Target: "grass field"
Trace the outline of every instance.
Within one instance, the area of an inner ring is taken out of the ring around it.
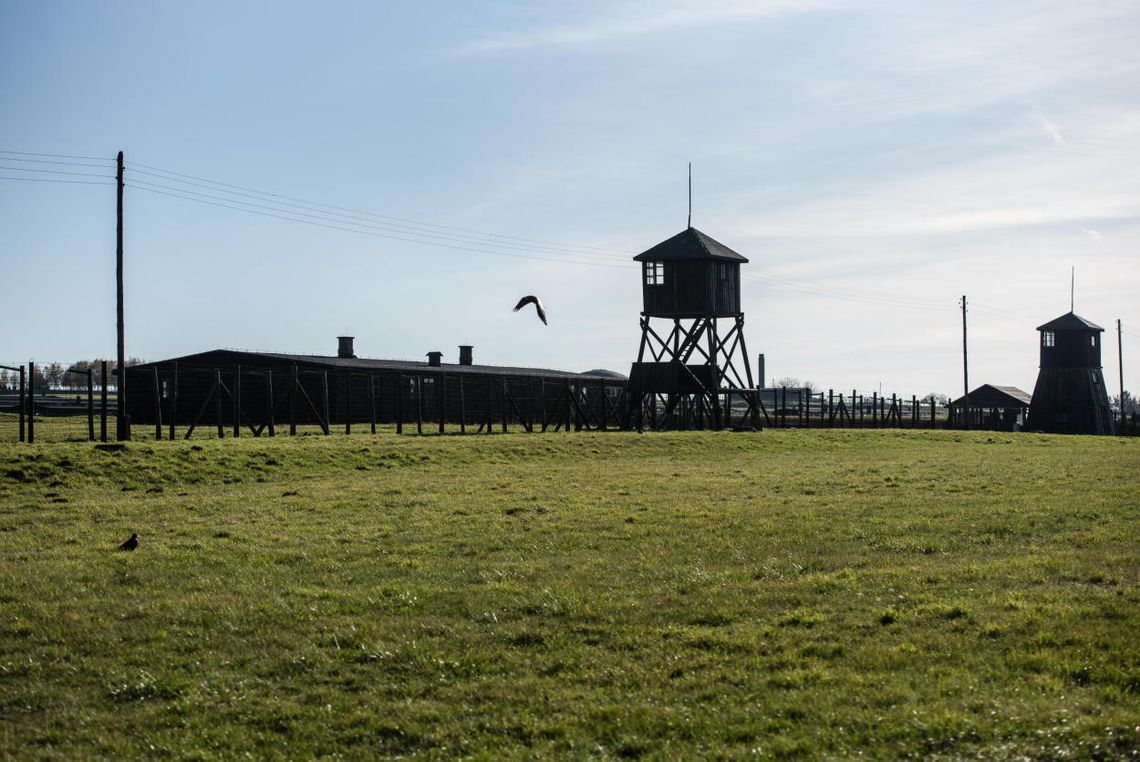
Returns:
[[[497,435],[492,437],[317,437],[133,443],[117,454],[84,444],[0,445],[0,755],[7,757],[278,757],[347,756],[792,757],[1112,759],[1140,755],[1140,440],[955,432],[768,431],[739,433]],[[134,554],[115,549],[134,530],[142,539]]]

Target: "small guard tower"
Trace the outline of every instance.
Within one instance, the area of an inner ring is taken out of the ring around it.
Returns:
[[[1071,312],[1036,328],[1040,333],[1040,368],[1026,424],[1027,429],[1055,433],[1110,435],[1114,433],[1114,419],[1109,404],[1101,363],[1101,327]]]
[[[749,260],[693,227],[689,228],[633,258],[642,264],[643,308],[640,321],[642,333],[637,359],[632,365],[629,382],[630,424],[640,428],[647,423],[652,428],[715,428],[745,424],[758,427],[758,404],[743,331],[744,317],[741,307],[740,265]],[[734,411],[742,416],[734,425]]]

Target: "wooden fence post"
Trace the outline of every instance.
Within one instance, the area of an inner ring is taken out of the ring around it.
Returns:
[[[346,371],[344,375],[344,401],[345,423],[345,435],[351,434],[351,393],[351,371]]]
[[[214,368],[215,400],[216,426],[218,438],[224,438],[224,425],[223,416],[222,397],[221,393],[222,385],[220,369]]]
[[[417,373],[415,387],[416,392],[417,414],[417,434],[422,436],[423,432],[423,376]]]
[[[397,373],[397,387],[395,399],[396,403],[396,428],[397,434],[403,434],[403,399],[406,389],[404,382],[404,376],[402,372]]]
[[[108,360],[101,360],[101,384],[100,437],[100,442],[107,442],[108,398]]]
[[[492,432],[494,421],[493,405],[494,391],[493,377],[489,374],[485,376],[487,392],[486,409],[485,413],[486,423],[486,432],[489,436]]]
[[[322,371],[322,399],[323,427],[323,431],[326,436],[330,435],[331,431],[331,421],[329,413],[328,378],[328,371]]]
[[[161,381],[159,375],[157,366],[152,366],[153,394],[155,421],[155,437],[156,441],[161,441],[162,437],[162,418],[161,395]]]
[[[19,442],[26,442],[26,377],[25,368],[21,365],[19,369],[19,401],[18,408]]]
[[[35,394],[35,362],[29,361],[28,366],[27,421],[27,442],[34,445],[34,416]]]
[[[507,394],[507,380],[504,374],[501,378],[501,392],[502,414],[501,424],[503,433],[508,433],[508,417]]]
[[[241,409],[240,405],[241,395],[241,365],[236,365],[234,372],[234,377],[232,393],[233,421],[233,437],[237,439],[240,435],[240,419]]]
[[[439,410],[438,411],[438,433],[442,435],[445,431],[446,407],[446,376],[442,371],[438,378],[438,386],[437,397]]]
[[[368,386],[369,413],[370,419],[370,431],[374,436],[377,432],[376,388],[376,377],[372,374],[368,374],[366,378]]]
[[[463,374],[458,375],[458,388],[460,412],[460,431],[461,435],[466,433],[466,410],[465,403],[464,380]]]
[[[296,411],[296,407],[297,387],[299,382],[297,365],[291,365],[291,376],[289,400],[289,432],[290,436],[295,436],[297,424]]]
[[[89,367],[86,372],[87,380],[87,406],[88,428],[88,437],[89,441],[95,441],[94,418],[94,400],[93,377],[93,372]]]
[[[268,433],[269,437],[275,437],[275,418],[272,370],[266,370],[266,405]]]
[[[171,387],[171,402],[168,439],[175,440],[176,430],[177,404],[179,392],[179,370],[178,363],[173,364]]]

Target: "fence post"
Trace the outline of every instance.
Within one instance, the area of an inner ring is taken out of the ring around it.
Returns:
[[[417,373],[415,386],[416,390],[417,412],[417,434],[422,436],[423,432],[423,376]]]
[[[506,375],[501,376],[502,381],[501,390],[502,414],[502,432],[507,434],[508,430],[507,383]]]
[[[108,360],[101,360],[101,369],[100,422],[100,442],[107,442],[108,397]]]
[[[297,386],[299,382],[297,365],[291,365],[291,376],[289,400],[289,432],[290,436],[296,436],[296,406]]]
[[[232,394],[233,412],[233,437],[237,439],[240,435],[241,393],[241,365],[236,365],[234,372],[234,378]]]
[[[268,434],[270,438],[275,436],[275,421],[272,370],[266,370],[266,401]]]
[[[397,373],[397,392],[395,397],[396,405],[396,434],[403,434],[403,399],[405,392],[404,376],[402,372]]]
[[[215,379],[214,377],[215,388],[215,401],[216,425],[218,438],[224,438],[224,426],[222,400],[222,383],[220,369],[214,368]]]
[[[446,375],[441,371],[438,380],[438,388],[437,397],[439,409],[438,414],[438,434],[445,434],[446,406]]]
[[[35,382],[35,367],[34,362],[29,361],[28,366],[27,423],[27,441],[30,445],[34,443],[34,416]]]
[[[162,437],[162,420],[161,397],[161,384],[157,366],[152,366],[153,392],[153,396],[155,415],[155,437],[156,441],[161,441]]]
[[[912,414],[912,427],[918,429],[918,416],[917,397],[914,395],[912,395],[912,406],[911,410]]]
[[[175,438],[178,392],[179,380],[179,372],[178,363],[173,363],[171,394],[171,403],[169,427],[169,438],[172,442]]]
[[[376,377],[372,374],[368,374],[366,378],[368,386],[369,411],[370,419],[370,428],[371,434],[375,435],[377,430],[376,393]]]
[[[460,374],[458,378],[458,388],[460,412],[460,431],[461,435],[466,433],[466,410],[465,403],[464,380],[463,374]]]
[[[19,369],[19,442],[26,442],[26,381],[25,368],[21,365]]]
[[[322,371],[322,410],[324,421],[323,431],[326,436],[329,435],[331,430],[330,425],[328,389],[328,375],[327,371]]]
[[[351,434],[351,371],[347,371],[344,375],[344,400],[345,422],[345,435]]]
[[[930,427],[931,429],[935,428],[935,406],[936,404],[934,395],[932,394],[930,398]]]
[[[94,401],[93,378],[93,372],[89,367],[86,372],[87,382],[87,406],[88,428],[88,437],[89,441],[95,441],[94,424]]]

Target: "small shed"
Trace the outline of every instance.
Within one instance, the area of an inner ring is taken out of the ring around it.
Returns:
[[[1031,395],[1017,387],[983,384],[968,394],[969,406],[966,410],[966,396],[960,397],[949,404],[950,425],[960,427],[968,424],[970,428],[974,428],[1001,431],[1017,431],[1023,426],[1031,403]]]

